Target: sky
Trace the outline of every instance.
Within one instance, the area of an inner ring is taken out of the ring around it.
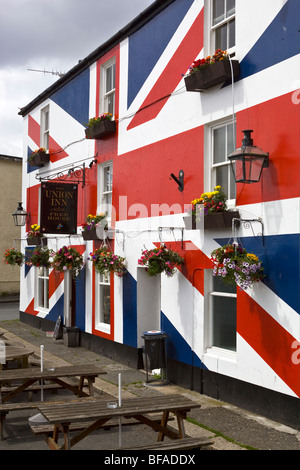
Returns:
[[[24,107],[59,78],[58,73],[65,73],[115,34],[155,1],[153,0],[0,0],[0,42],[1,46],[0,59],[0,154],[13,156],[22,157],[23,123],[23,117],[18,115],[20,108]],[[31,71],[27,69],[41,70],[42,72]]]

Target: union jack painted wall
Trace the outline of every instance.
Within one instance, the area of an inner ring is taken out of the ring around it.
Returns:
[[[168,334],[167,349],[169,363],[192,369],[194,377],[206,371],[295,398],[300,398],[299,213],[300,111],[300,55],[299,26],[300,5],[298,0],[235,1],[235,58],[240,62],[240,75],[234,83],[202,93],[186,92],[184,78],[192,62],[213,52],[209,47],[210,2],[202,0],[177,0],[155,3],[157,10],[134,29],[84,67],[85,62],[45,92],[45,96],[23,110],[25,130],[24,162],[32,151],[40,146],[41,110],[50,105],[50,162],[48,167],[39,170],[24,164],[23,183],[23,201],[33,223],[39,223],[39,199],[40,181],[35,177],[86,160],[86,186],[79,185],[77,237],[49,237],[48,246],[55,249],[65,244],[77,247],[86,259],[86,266],[77,281],[76,325],[85,333],[137,350],[143,346],[142,333],[149,329],[162,329]],[[236,123],[236,147],[240,147],[243,129],[253,129],[254,144],[269,153],[269,168],[264,169],[259,184],[236,184],[235,205],[242,218],[262,221],[238,228],[238,237],[244,247],[262,259],[266,278],[248,291],[237,290],[236,311],[236,351],[221,351],[210,347],[206,294],[206,278],[211,269],[210,253],[232,237],[231,229],[217,230],[185,230],[183,217],[192,200],[213,188],[207,170],[208,161],[207,128],[213,124],[234,119]],[[106,162],[113,163],[112,225],[115,229],[114,252],[126,258],[128,273],[122,278],[111,279],[111,322],[108,330],[100,331],[95,320],[95,274],[87,258],[94,245],[92,241],[85,242],[79,234],[86,215],[99,211],[99,167]],[[89,118],[100,114],[101,67],[112,58],[116,63],[115,104],[116,134],[102,141],[85,139],[84,131]],[[20,311],[54,321],[62,313],[64,298],[63,277],[54,271],[49,274],[49,309],[35,310],[34,268],[23,267]],[[149,279],[137,262],[143,249],[157,246],[162,242],[183,255],[185,263],[172,278]],[[177,174],[184,169],[184,189],[181,193],[169,174]],[[95,156],[98,164],[89,168],[88,164]],[[173,366],[172,379],[181,382]]]

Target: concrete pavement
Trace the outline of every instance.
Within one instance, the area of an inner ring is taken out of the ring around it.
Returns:
[[[300,450],[300,424],[298,429],[291,428],[238,408],[192,391],[187,390],[171,384],[162,386],[149,385],[145,383],[146,375],[144,371],[134,369],[81,347],[70,348],[65,346],[63,340],[55,340],[44,331],[36,329],[17,320],[0,321],[0,333],[4,332],[4,338],[9,342],[17,343],[32,347],[34,354],[30,357],[31,366],[40,366],[40,346],[44,346],[43,354],[45,367],[78,364],[94,363],[105,369],[107,374],[96,379],[95,386],[96,391],[104,396],[118,398],[118,374],[121,373],[122,381],[122,396],[125,397],[179,393],[186,395],[201,404],[201,408],[193,410],[189,413],[186,425],[186,432],[190,437],[210,437],[215,443],[207,449],[212,450]],[[12,412],[6,417],[5,434],[5,439],[0,442],[0,450],[49,450],[43,438],[33,435],[28,425],[28,418],[34,414],[32,411]],[[111,449],[113,445],[118,450],[118,429],[112,429],[108,431],[98,431],[76,445],[74,449],[82,450]],[[157,437],[150,428],[140,425],[122,429],[122,445],[131,445],[138,442],[142,444]],[[44,399],[57,400],[59,395],[51,395]],[[33,401],[38,401],[40,397],[36,396]],[[175,422],[171,422],[171,426],[175,426]]]

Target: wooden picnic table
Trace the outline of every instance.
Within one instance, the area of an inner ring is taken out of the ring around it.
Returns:
[[[19,393],[25,390],[31,391],[35,382],[44,383],[45,381],[49,381],[71,391],[79,397],[84,397],[89,395],[83,391],[84,378],[88,383],[90,397],[93,395],[93,384],[97,376],[101,374],[106,374],[106,372],[98,367],[90,364],[88,365],[76,365],[50,368],[42,371],[38,368],[13,369],[0,371],[0,404],[9,401]],[[79,377],[79,381],[78,385],[73,384],[65,379]],[[21,382],[13,387],[9,387],[8,391],[5,386],[8,383],[12,384],[14,382]],[[40,384],[38,388],[42,388]]]
[[[28,367],[29,357],[31,355],[34,353],[33,349],[26,347],[15,345],[5,345],[3,349],[2,351],[1,349],[1,355],[3,354],[4,357],[1,357],[0,370],[6,369],[7,367],[7,363],[11,361],[18,360],[20,364],[21,367],[26,368]]]
[[[45,438],[50,449],[55,450],[63,449],[68,450],[77,443],[95,431],[107,424],[111,420],[118,418],[131,419],[133,418],[139,422],[148,426],[158,432],[158,441],[163,441],[165,435],[172,439],[180,439],[185,438],[184,421],[187,412],[193,408],[199,408],[200,404],[192,400],[181,395],[164,395],[152,397],[141,397],[126,399],[122,400],[121,406],[114,408],[108,408],[107,401],[97,398],[87,403],[79,399],[74,403],[41,403],[38,407],[39,411],[47,419],[48,423],[53,425],[53,432],[45,432]],[[178,427],[178,432],[170,429],[167,425],[170,412],[174,413],[177,419]],[[70,438],[70,432],[74,427],[74,423],[85,422],[83,428],[74,436]],[[151,413],[161,413],[161,421],[151,419]],[[63,433],[64,441],[63,445],[58,444],[59,432]]]

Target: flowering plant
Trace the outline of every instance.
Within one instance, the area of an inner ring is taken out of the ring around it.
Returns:
[[[220,49],[218,49],[213,56],[208,56],[205,58],[195,60],[191,66],[189,68],[189,74],[191,74],[217,62],[224,60],[228,60],[229,58],[229,54],[228,56],[227,51],[223,51]]]
[[[89,128],[92,127],[98,123],[102,121],[107,120],[111,121],[113,116],[112,115],[111,113],[103,113],[98,117],[90,118],[88,123],[87,125]]]
[[[199,215],[199,205],[203,205],[204,211],[204,215],[207,215],[227,210],[227,197],[223,190],[222,190],[221,186],[215,186],[214,191],[210,192],[203,193],[200,198],[196,198],[191,202],[192,206],[192,215]]]
[[[21,266],[23,264],[24,260],[24,255],[19,251],[14,248],[10,248],[12,249],[6,249],[4,253],[4,262],[7,264],[13,265],[17,265]]]
[[[53,252],[53,251],[47,248],[37,248],[31,252],[27,252],[26,261],[27,266],[32,266],[50,268],[51,266],[51,262],[50,257],[52,256]]]
[[[160,248],[156,248],[151,250],[147,250],[147,249],[142,252],[142,255],[138,261],[138,264],[146,266],[147,274],[150,276],[154,276],[163,272],[165,272],[167,276],[172,276],[176,271],[175,267],[184,263],[183,258],[176,252],[172,250],[167,248],[163,243]]]
[[[28,232],[27,237],[28,238],[43,237],[43,235],[40,230],[40,226],[38,224],[34,224],[32,225],[31,226],[31,230]]]
[[[52,266],[54,270],[62,272],[69,270],[71,270],[74,277],[82,269],[84,264],[83,259],[79,252],[74,248],[69,248],[66,246],[64,246],[56,252],[55,252],[53,257]]]
[[[119,256],[108,250],[107,244],[103,246],[90,253],[90,258],[96,271],[101,274],[109,272],[115,272],[120,278],[126,273],[125,262],[125,258]]]
[[[32,161],[37,154],[40,153],[45,153],[46,155],[47,151],[45,148],[42,147],[35,150],[35,151],[31,153],[29,157],[29,161]]]
[[[245,290],[253,284],[253,282],[257,282],[264,277],[262,264],[258,257],[254,254],[247,252],[242,246],[237,243],[232,243],[216,249],[211,254],[211,259],[214,266],[213,275],[221,277],[226,282],[230,284],[236,284],[243,290]]]
[[[95,230],[97,225],[98,224],[106,217],[106,213],[102,213],[98,215],[95,215],[89,214],[86,219],[86,222],[82,224],[82,230],[83,232],[87,232],[93,230]]]

